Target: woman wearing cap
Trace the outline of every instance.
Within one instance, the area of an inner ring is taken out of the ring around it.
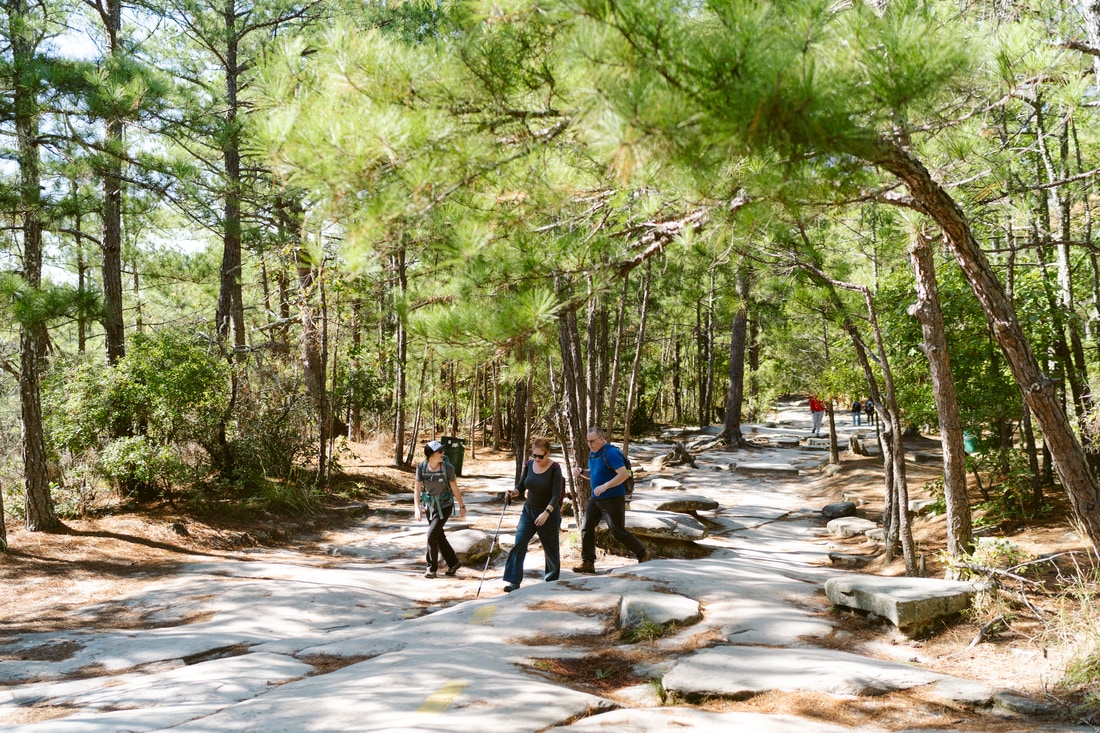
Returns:
[[[558,580],[560,571],[559,534],[561,522],[560,510],[564,484],[563,476],[560,466],[549,458],[550,442],[545,438],[537,437],[532,440],[532,459],[526,463],[516,488],[508,492],[508,498],[527,495],[517,526],[514,545],[507,558],[503,579],[506,583],[505,592],[511,592],[519,588],[523,579],[524,563],[528,545],[533,535],[537,533],[543,548],[545,561],[544,580],[548,582]]]
[[[443,445],[438,441],[432,439],[424,447],[426,459],[417,466],[415,478],[414,495],[415,518],[418,523],[425,515],[429,523],[426,554],[427,566],[425,577],[436,578],[438,569],[438,559],[441,552],[448,566],[445,576],[454,577],[460,566],[459,559],[445,536],[444,525],[453,512],[455,500],[458,504],[460,516],[465,517],[466,512],[463,499],[456,482],[454,466],[444,459]]]

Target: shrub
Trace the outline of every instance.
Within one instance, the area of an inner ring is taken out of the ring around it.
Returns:
[[[174,450],[169,446],[155,443],[147,436],[138,435],[116,439],[106,446],[99,457],[98,468],[103,476],[121,488],[131,491],[162,493],[181,481],[186,476],[186,466],[178,459]]]

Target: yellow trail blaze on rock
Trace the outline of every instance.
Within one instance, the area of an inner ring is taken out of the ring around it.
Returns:
[[[468,622],[469,625],[487,625],[491,620],[497,607],[494,605],[488,605],[477,609],[471,616]]]
[[[418,713],[433,714],[439,714],[445,712],[462,691],[468,686],[468,682],[462,681],[456,681],[447,683],[427,698],[417,711]]]

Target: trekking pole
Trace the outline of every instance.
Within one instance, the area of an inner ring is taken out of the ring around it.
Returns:
[[[496,544],[504,516],[510,502],[510,496],[506,494],[504,506],[501,513],[496,530],[492,539],[491,545],[488,553],[485,565],[475,598],[479,597],[482,586],[484,582],[489,564],[491,562],[492,552]]]

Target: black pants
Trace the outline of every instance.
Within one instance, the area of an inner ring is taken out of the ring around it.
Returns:
[[[440,508],[440,514],[435,513],[434,507],[429,509],[429,520],[426,559],[428,569],[432,572],[438,572],[438,558],[441,553],[449,568],[455,567],[459,562],[457,556],[446,537],[444,530],[444,526],[447,520],[451,515],[455,505],[451,504]]]
[[[595,563],[595,530],[601,519],[605,519],[611,535],[622,544],[640,561],[647,553],[645,546],[631,533],[625,527],[625,497],[618,496],[606,498],[590,497],[586,507],[581,536],[582,540],[582,561]]]

